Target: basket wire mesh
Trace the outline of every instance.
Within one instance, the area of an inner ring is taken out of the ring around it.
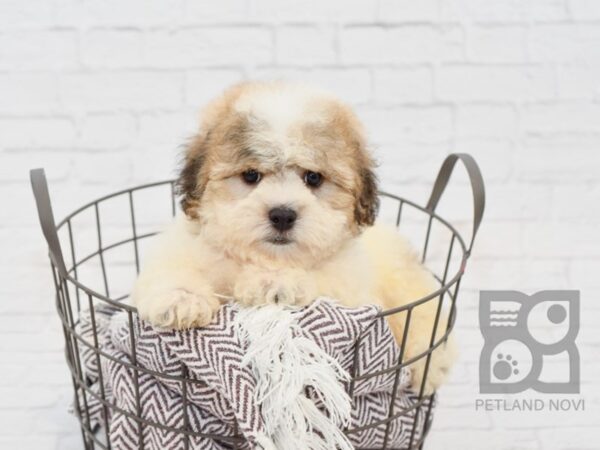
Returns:
[[[65,340],[65,353],[74,391],[74,411],[80,425],[84,447],[88,449],[111,449],[109,419],[112,413],[120,413],[135,420],[142,448],[144,426],[182,434],[185,450],[190,449],[192,437],[210,438],[232,449],[242,449],[244,441],[235,425],[234,436],[224,436],[192,431],[188,411],[188,394],[191,384],[202,384],[201,380],[190,378],[183,364],[179,376],[157,373],[138,364],[134,328],[135,308],[126,302],[129,293],[116,294],[112,289],[107,255],[116,249],[125,250],[131,257],[126,264],[120,260],[121,266],[133,266],[133,275],[139,273],[142,243],[155,234],[157,227],[142,226],[136,204],[138,194],[158,189],[166,189],[169,216],[176,216],[176,187],[173,180],[139,186],[110,194],[80,207],[57,224],[54,220],[44,169],[33,169],[30,175],[42,230],[48,245],[52,274],[56,293],[55,300]],[[432,352],[446,342],[456,320],[456,303],[461,281],[484,211],[485,197],[483,179],[475,161],[469,154],[451,154],[444,161],[436,179],[427,205],[423,207],[403,197],[381,192],[382,201],[391,202],[396,228],[402,228],[409,209],[421,216],[415,231],[422,236],[421,259],[429,268],[439,284],[439,289],[408,304],[380,312],[379,316],[403,315],[404,328],[398,361],[390,367],[359,374],[357,360],[363,336],[359,336],[354,345],[354,360],[348,394],[353,398],[356,382],[387,374],[394,374],[391,399],[385,419],[344,430],[350,435],[376,428],[383,430],[383,444],[376,450],[389,450],[390,425],[403,416],[413,414],[415,418],[408,443],[402,450],[422,449],[431,425],[431,411],[435,394],[428,396],[424,393]],[[184,418],[183,427],[175,428],[143,418],[139,380],[142,373],[181,384]],[[474,212],[471,237],[468,246],[454,226],[436,213],[436,208],[449,180],[457,161],[461,161],[467,170],[472,188]],[[119,360],[105,351],[99,343],[95,310],[101,303],[125,312],[127,318],[131,351],[130,362]],[[134,372],[133,380],[136,402],[134,414],[121,408],[107,397],[104,387],[102,365],[109,361],[123,365]],[[428,302],[437,302],[435,317],[428,348],[424,352],[409,359],[405,358],[404,349],[414,309]],[[395,410],[401,370],[424,359],[425,367],[418,400],[408,408]],[[103,206],[115,198],[125,203],[127,211],[127,234],[109,241],[101,212]],[[98,370],[100,391],[92,390],[81,360],[83,348],[93,353]],[[82,257],[77,239],[75,221],[85,214],[92,214],[85,226],[94,230],[94,236],[84,235],[83,242],[94,243],[93,248]],[[428,265],[432,251],[432,230],[436,225],[445,230],[445,238],[434,243],[441,268],[434,270]],[[77,329],[82,309],[88,309],[93,330],[91,342]],[[102,426],[98,427],[92,420],[88,400],[92,397],[101,405]],[[82,281],[84,270],[98,272],[101,278],[95,283]],[[441,321],[444,302],[448,303],[449,313],[446,322]],[[65,260],[63,249],[69,247],[69,266]],[[422,424],[418,421],[422,408],[425,412]],[[66,242],[61,246],[60,233]],[[423,234],[422,224],[427,224]]]

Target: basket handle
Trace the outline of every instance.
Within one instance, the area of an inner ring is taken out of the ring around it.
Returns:
[[[433,214],[437,206],[441,197],[444,192],[457,161],[460,160],[466,168],[469,177],[473,195],[474,216],[471,240],[467,250],[467,256],[470,255],[476,235],[482,220],[485,207],[485,190],[484,183],[480,169],[474,158],[470,154],[464,153],[454,153],[447,156],[442,165],[439,171],[427,204],[426,209]]]
[[[45,174],[44,169],[38,168],[30,171],[30,176],[31,184],[37,207],[38,215],[41,227],[45,238],[49,248],[50,256],[62,277],[66,277],[67,273],[59,240],[56,227]]]

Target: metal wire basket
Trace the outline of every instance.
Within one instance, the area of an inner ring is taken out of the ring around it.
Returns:
[[[142,418],[139,391],[136,400],[137,414],[130,414],[109,401],[102,389],[99,393],[91,389],[81,362],[82,349],[92,352],[100,369],[112,357],[102,349],[95,331],[91,340],[80,333],[78,327],[82,308],[89,308],[94,329],[94,310],[100,305],[107,305],[125,312],[129,323],[131,348],[135,349],[133,322],[137,313],[135,308],[124,301],[128,296],[127,290],[139,269],[143,244],[176,212],[176,196],[173,181],[148,184],[124,190],[102,197],[79,208],[55,225],[44,169],[31,170],[31,180],[42,230],[48,245],[52,272],[56,293],[56,308],[63,327],[66,361],[70,370],[74,393],[74,410],[80,425],[84,447],[88,449],[111,449],[108,417],[115,412],[126,413],[142,427],[155,427],[185,435],[185,448],[189,448],[189,437],[208,437],[222,443],[225,448],[242,449],[244,440],[241,436],[223,436],[195,433],[187,427],[176,429]],[[415,417],[408,443],[401,450],[422,449],[431,424],[432,396],[425,396],[422,387],[416,402],[409,409],[394,411],[400,370],[424,359],[426,378],[432,351],[446,341],[454,325],[456,317],[456,304],[461,278],[483,215],[485,200],[483,179],[475,160],[469,154],[450,154],[442,164],[426,206],[422,207],[405,198],[381,192],[382,204],[386,203],[392,207],[390,218],[403,232],[413,230],[422,238],[421,259],[433,273],[440,286],[437,290],[409,304],[380,312],[380,316],[403,314],[407,330],[413,309],[427,302],[437,302],[437,311],[428,349],[415,357],[405,360],[401,351],[398,362],[389,368],[351,374],[352,380],[349,385],[349,394],[352,399],[355,382],[387,374],[394,374],[395,378],[391,403],[386,418],[364,426],[346,429],[349,435],[376,428],[385,432],[381,450],[388,450],[388,431],[394,421],[411,414]],[[474,213],[471,238],[468,246],[455,227],[436,213],[436,209],[458,159],[464,164],[469,175],[473,196]],[[166,209],[166,215],[160,220],[141,218],[140,197],[149,193],[149,207],[145,210]],[[91,422],[88,400],[93,397],[102,405],[104,424],[100,427]],[[168,376],[168,378],[182,383],[184,393],[188,384],[199,382],[182,373],[180,377]],[[134,350],[128,367],[137,374],[149,372],[138,364]],[[121,273],[129,271],[131,277],[122,283],[121,293],[115,285]],[[445,302],[450,305],[447,323],[440,323],[441,311]],[[114,202],[120,202],[126,212],[114,213]],[[433,237],[434,229],[442,230],[444,237]],[[355,343],[355,355],[359,354],[360,336]],[[425,412],[420,424],[418,413],[422,408]],[[162,204],[158,199],[159,191],[165,198]],[[119,237],[114,230],[126,230]],[[415,218],[405,218],[411,211]],[[438,268],[431,267],[437,258]],[[65,254],[70,256],[68,265]],[[437,331],[444,326],[443,333]]]

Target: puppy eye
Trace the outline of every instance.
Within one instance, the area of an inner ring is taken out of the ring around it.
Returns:
[[[260,181],[262,176],[261,173],[253,169],[250,169],[242,173],[242,177],[245,183],[250,184],[256,184]]]
[[[318,187],[322,184],[323,178],[321,174],[316,172],[311,171],[307,171],[304,175],[304,182],[309,186],[314,188]]]

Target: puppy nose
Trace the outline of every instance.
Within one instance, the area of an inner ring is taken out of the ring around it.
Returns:
[[[286,231],[292,228],[295,222],[297,217],[297,213],[292,209],[285,207],[275,207],[269,211],[268,215],[270,221],[274,228],[280,231]]]

